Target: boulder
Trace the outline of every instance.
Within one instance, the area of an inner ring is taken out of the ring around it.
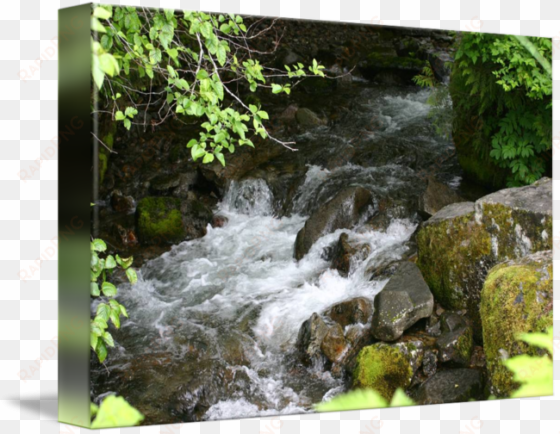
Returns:
[[[437,181],[434,176],[429,176],[426,190],[424,192],[419,198],[419,211],[422,215],[430,217],[446,206],[455,203],[462,202],[464,201],[456,192],[446,185]]]
[[[222,215],[214,215],[212,218],[211,224],[213,228],[222,227],[226,225],[229,220],[228,218]]]
[[[371,316],[372,308],[372,301],[364,297],[358,297],[334,305],[325,312],[325,316],[330,318],[335,322],[339,324],[343,327],[353,324],[366,324]]]
[[[455,310],[467,309],[470,317],[473,321],[473,330],[477,341],[481,341],[482,335],[479,310],[480,304],[480,292],[489,269],[500,262],[521,257],[535,251],[552,249],[552,181],[546,177],[530,186],[506,189],[481,198],[476,203],[468,202],[456,203],[443,208],[422,225],[417,237],[418,249],[418,265],[436,300],[445,308]]]
[[[481,302],[481,312],[484,346],[492,393],[499,397],[509,396],[517,387],[511,372],[501,363],[503,359],[522,354],[537,355],[543,351],[517,340],[518,333],[543,332],[552,324],[553,281],[552,276],[552,250],[532,254],[521,259],[504,262],[491,269],[482,289]]]
[[[181,206],[180,208],[182,216],[183,225],[185,229],[186,239],[194,239],[202,237],[206,235],[207,227],[212,221],[213,215],[212,210],[201,201],[194,199],[181,200]]]
[[[319,116],[309,109],[305,108],[299,108],[296,114],[296,118],[299,124],[305,127],[314,127],[319,126],[326,125],[326,121],[320,118]]]
[[[300,329],[296,343],[296,347],[299,352],[302,359],[306,364],[312,364],[315,360],[320,359],[322,354],[321,345],[324,338],[329,330],[329,328],[325,323],[321,316],[314,312],[311,317],[303,323]]]
[[[393,341],[399,338],[407,328],[416,323],[419,319],[429,317],[432,313],[434,304],[433,297],[416,264],[406,261],[401,263],[399,267],[379,294],[374,297],[374,312],[372,320],[372,334],[377,339],[385,341]]]
[[[139,200],[136,212],[138,233],[140,242],[147,245],[152,244],[173,244],[184,240],[186,236],[186,231],[184,226],[180,208],[181,208],[180,199],[167,197],[147,197]]]
[[[289,106],[278,116],[278,121],[284,123],[294,123],[296,120],[296,115],[298,111],[298,106],[294,104],[293,104]]]
[[[342,233],[339,238],[339,239],[334,248],[333,253],[333,258],[331,268],[338,270],[342,276],[347,277],[350,271],[353,258],[363,259],[367,257],[371,251],[371,247],[367,244],[357,247],[352,247],[348,241],[349,237],[347,233]]]
[[[430,351],[426,351],[423,358],[422,367],[422,372],[425,376],[430,377],[435,374],[437,370],[437,366],[438,358],[437,353]]]
[[[344,354],[348,347],[348,343],[345,338],[343,329],[341,325],[336,323],[328,327],[328,329],[321,343],[321,350],[328,360],[334,363],[338,362]]]
[[[360,218],[367,210],[372,201],[372,196],[371,192],[361,187],[348,187],[340,192],[332,199],[323,205],[309,217],[304,226],[298,233],[296,238],[294,255],[297,261],[308,253],[314,243],[325,234],[333,232],[338,229],[350,229],[359,222]]]
[[[416,402],[421,405],[430,404],[440,404],[447,403],[464,402],[472,400],[480,400],[484,398],[483,389],[484,389],[482,373],[478,370],[474,369],[453,369],[438,372],[421,385],[417,391],[415,398]]]
[[[442,334],[436,341],[436,346],[438,350],[438,360],[443,363],[449,363],[456,366],[467,366],[469,363],[472,355],[474,343],[473,342],[473,333],[471,327],[460,327],[462,328]]]
[[[412,343],[403,343],[395,344],[377,343],[363,348],[358,355],[355,368],[353,374],[353,388],[372,388],[379,392],[385,399],[390,400],[397,388],[406,388],[410,385],[415,372],[421,364],[422,358],[423,350]]]
[[[120,190],[114,190],[111,196],[111,205],[114,211],[125,214],[129,214],[134,213],[135,209],[135,203],[134,199],[130,196],[124,196]]]

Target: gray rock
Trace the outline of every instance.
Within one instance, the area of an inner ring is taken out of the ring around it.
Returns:
[[[296,114],[296,118],[299,124],[303,126],[312,127],[326,125],[326,121],[320,118],[319,116],[309,109],[305,108],[299,108]]]
[[[323,320],[316,312],[311,317],[302,324],[297,338],[296,347],[300,353],[303,361],[307,363],[312,363],[313,360],[320,358],[322,354],[321,347],[322,342],[328,331],[328,327]]]
[[[441,325],[441,329],[444,333],[457,331],[458,330],[467,327],[467,323],[463,317],[454,312],[447,311],[442,314],[440,319]]]
[[[484,398],[483,391],[483,377],[480,371],[475,369],[455,369],[438,372],[421,385],[416,393],[415,400],[418,404],[438,404],[460,402],[465,402],[472,399],[476,400],[480,400]]]
[[[464,201],[456,192],[446,185],[437,181],[434,176],[429,176],[426,190],[419,198],[419,209],[420,213],[426,216],[432,216],[446,206],[455,203],[459,203]]]
[[[403,262],[380,293],[375,296],[374,303],[374,312],[372,322],[372,334],[377,339],[385,341],[393,341],[402,336],[403,332],[422,318],[430,317],[434,304],[433,297],[417,266],[411,262]]]
[[[357,247],[352,247],[348,241],[349,237],[347,233],[342,233],[339,238],[339,239],[334,248],[331,268],[338,270],[341,275],[345,277],[348,276],[351,266],[354,257],[363,259],[367,257],[371,251],[370,246],[367,244]]]
[[[431,351],[425,352],[422,364],[422,371],[424,375],[430,377],[436,373],[437,369],[437,363],[438,359],[437,354]]]
[[[469,363],[471,358],[474,345],[472,328],[468,327],[462,327],[452,331],[450,331],[441,335],[436,342],[436,346],[438,350],[438,360],[443,363],[450,363],[457,366],[467,366]]]
[[[314,243],[321,237],[338,229],[349,229],[356,225],[369,206],[372,202],[372,196],[371,192],[361,187],[349,187],[339,192],[336,196],[313,213],[306,222],[304,227],[298,232],[296,240],[294,253],[295,259],[299,260],[308,253]]]
[[[441,209],[429,219],[426,223],[433,224],[441,222],[447,220],[452,220],[458,217],[462,217],[474,212],[475,208],[475,204],[472,202],[458,202],[446,206]]]
[[[334,321],[344,327],[353,324],[366,324],[371,315],[373,304],[371,300],[364,297],[358,297],[334,305],[325,312],[325,316],[329,317]]]

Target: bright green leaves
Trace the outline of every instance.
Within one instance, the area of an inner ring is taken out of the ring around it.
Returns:
[[[514,374],[513,380],[521,384],[521,387],[510,396],[513,398],[553,395],[553,363],[551,357],[553,353],[553,328],[549,327],[546,333],[527,333],[519,335],[519,339],[531,345],[545,349],[549,352],[550,356],[545,355],[540,357],[525,354],[513,357],[504,361],[504,365]]]
[[[115,120],[120,121],[122,120],[124,125],[127,130],[130,130],[131,125],[131,121],[138,112],[136,108],[132,107],[127,107],[124,113],[121,111],[117,111],[115,114]]]
[[[277,94],[283,92],[287,93],[285,94],[290,94],[291,92],[291,86],[288,82],[288,84],[282,85],[276,84],[272,84],[272,93]]]
[[[133,407],[123,398],[110,395],[104,399],[97,411],[97,415],[91,426],[92,429],[123,427],[138,425],[143,421],[144,417],[140,412]]]
[[[106,86],[100,94],[111,98],[118,89],[136,108],[140,104],[161,105],[160,113],[168,113],[170,108],[178,115],[206,118],[211,128],[202,127],[199,138],[188,146],[193,159],[208,165],[217,162],[226,165],[226,150],[233,154],[236,146],[254,146],[252,139],[256,136],[266,139],[268,134],[263,122],[270,120],[265,110],[249,111],[246,104],[233,93],[245,85],[254,93],[260,87],[272,87],[273,92],[291,94],[290,83],[274,84],[267,83],[269,71],[254,58],[243,53],[242,62],[232,50],[240,53],[249,48],[244,39],[247,30],[242,17],[234,14],[209,14],[202,12],[184,11],[180,13],[170,10],[141,10],[131,7],[103,7],[102,11],[95,9],[91,16],[106,30],[92,48],[92,74],[97,87],[101,90],[104,80],[111,79],[111,88]],[[299,64],[288,70],[284,77],[303,79],[311,75],[324,77],[323,68],[315,59],[310,67]],[[115,119],[130,130],[136,112],[125,111],[120,101],[114,99],[110,102]],[[96,269],[91,278],[101,277]],[[127,77],[120,78],[121,69]],[[131,81],[139,85],[131,88]]]
[[[313,59],[312,67],[311,65],[309,68],[309,70],[315,75],[317,75],[321,77],[325,77],[325,75],[322,71],[322,69],[325,69],[325,67],[317,63],[316,59]]]
[[[378,408],[410,406],[415,404],[405,393],[401,388],[396,390],[390,403],[389,403],[376,391],[372,389],[359,389],[337,396],[331,400],[315,405],[317,411],[322,412],[341,411]]]
[[[106,359],[108,352],[107,348],[115,345],[112,337],[108,330],[108,325],[111,321],[116,328],[120,328],[120,315],[128,317],[128,313],[124,307],[114,299],[118,292],[117,287],[112,283],[106,280],[107,276],[120,266],[124,270],[127,277],[131,284],[135,284],[138,278],[135,270],[131,268],[133,258],[122,258],[118,255],[108,255],[104,258],[99,258],[98,253],[106,252],[107,246],[103,240],[99,239],[95,239],[90,243],[91,257],[91,272],[90,295],[94,297],[104,296],[109,302],[98,303],[95,316],[91,321],[90,328],[90,344],[92,348],[96,353],[101,364]],[[128,108],[122,116],[127,116],[132,113]]]

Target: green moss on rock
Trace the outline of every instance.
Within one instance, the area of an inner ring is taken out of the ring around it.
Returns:
[[[137,208],[137,221],[140,240],[145,244],[173,243],[182,241],[185,237],[185,231],[180,210],[180,199],[167,197],[148,197],[139,201]]]
[[[453,217],[441,220],[428,221],[421,229],[418,234],[418,243],[419,249],[417,266],[421,269],[423,277],[439,303],[447,309],[457,310],[462,309],[468,309],[472,317],[477,317],[480,290],[487,270],[492,262],[492,250],[490,234],[474,220],[474,211]]]
[[[409,386],[413,375],[413,371],[408,359],[399,348],[394,346],[379,343],[363,348],[360,352],[357,358],[357,364],[353,374],[353,386],[357,388],[372,388],[379,392],[385,399],[390,400],[398,387],[405,388]]]
[[[544,332],[552,323],[552,306],[553,292],[552,285],[552,251],[537,253],[518,260],[505,262],[494,267],[489,273],[483,287],[481,301],[481,311],[484,345],[492,393],[500,397],[509,396],[519,385],[513,381],[512,373],[502,364],[503,357],[511,357],[521,354],[538,355],[542,351],[517,340],[518,333],[535,332]]]

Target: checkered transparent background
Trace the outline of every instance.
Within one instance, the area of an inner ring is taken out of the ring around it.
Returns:
[[[57,424],[57,267],[55,238],[57,234],[57,46],[57,8],[77,5],[77,0],[4,0],[0,7],[0,237],[2,244],[0,257],[0,433],[25,433],[56,434],[88,431]],[[169,0],[134,0],[109,3],[288,17],[460,30],[467,30],[555,37],[554,99],[560,98],[560,2],[556,0],[419,0]],[[390,433],[509,433],[560,433],[560,401],[556,398],[531,399],[498,401],[283,417],[279,419],[252,419],[110,430],[116,433],[259,433],[281,434]],[[557,102],[554,111],[555,149],[560,147],[560,115]],[[556,349],[560,350],[560,310],[555,306]],[[560,388],[560,351],[555,352],[555,389]],[[560,218],[560,186],[554,188],[554,216]],[[555,221],[555,243],[560,239]],[[560,160],[560,153],[555,151],[554,160]]]

